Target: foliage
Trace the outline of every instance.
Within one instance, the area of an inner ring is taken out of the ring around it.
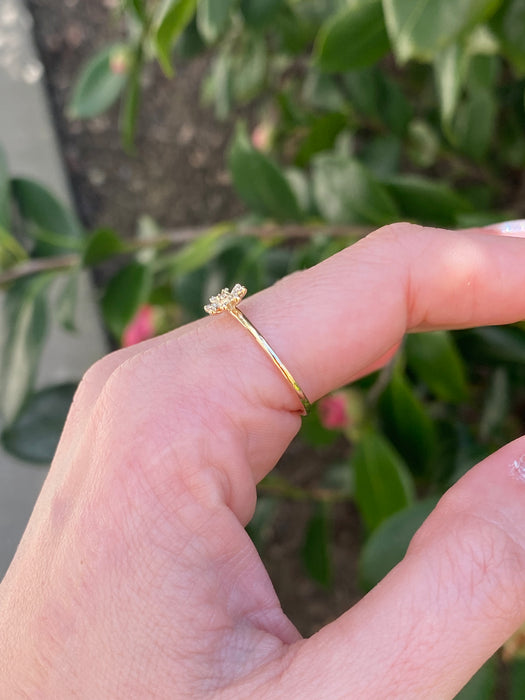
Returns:
[[[0,282],[5,288],[4,316],[7,329],[2,355],[1,394],[5,447],[20,454],[26,430],[34,430],[41,414],[61,420],[69,387],[34,392],[35,372],[48,329],[47,316],[56,316],[70,332],[74,327],[74,291],[80,272],[118,256],[123,262],[101,292],[100,303],[105,322],[117,345],[141,308],[153,308],[158,332],[201,315],[202,304],[214,290],[240,280],[254,292],[293,270],[313,265],[374,227],[401,219],[447,227],[475,225],[522,215],[525,154],[525,51],[522,34],[525,3],[515,0],[121,0],[128,36],[118,44],[103,48],[87,63],[71,96],[70,117],[91,118],[120,100],[123,141],[131,149],[140,102],[140,77],[146,62],[156,60],[169,77],[178,63],[206,50],[212,63],[201,92],[220,118],[231,117],[237,105],[257,104],[256,124],[238,123],[227,160],[233,186],[249,212],[242,220],[218,224],[182,248],[148,222],[139,222],[137,238],[125,241],[112,229],[84,233],[75,218],[40,184],[11,177],[0,153]],[[336,426],[327,426],[319,407],[304,421],[300,439],[321,449],[336,440],[347,440],[344,462],[325,466],[317,487],[302,489],[273,474],[262,483],[258,509],[249,531],[262,548],[268,525],[283,499],[303,500],[311,505],[311,519],[305,533],[302,555],[308,573],[323,585],[331,584],[330,544],[335,510],[353,502],[362,516],[364,539],[359,565],[363,588],[371,587],[403,556],[411,536],[442,493],[476,461],[518,434],[524,397],[525,324],[409,336],[392,365],[344,390],[344,412],[339,404]],[[492,697],[494,663],[487,663],[461,697]],[[49,441],[33,446],[46,461],[52,451]],[[48,295],[59,277],[65,280],[57,299]]]

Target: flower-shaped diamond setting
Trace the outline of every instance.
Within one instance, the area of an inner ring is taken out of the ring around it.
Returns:
[[[232,311],[246,295],[247,289],[239,283],[234,285],[231,291],[227,288],[222,289],[218,295],[212,296],[209,300],[210,303],[204,306],[204,310],[211,315],[218,314],[227,311]]]

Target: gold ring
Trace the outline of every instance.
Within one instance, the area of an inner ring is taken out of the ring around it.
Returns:
[[[247,289],[240,284],[235,284],[231,291],[227,288],[223,289],[218,295],[210,297],[209,304],[204,306],[204,310],[210,315],[214,315],[226,312],[230,313],[245,328],[250,332],[260,346],[269,356],[275,365],[294,390],[301,402],[302,406],[301,411],[302,415],[306,415],[311,405],[309,401],[304,393],[289,371],[259,331],[258,331],[237,306],[247,293]]]

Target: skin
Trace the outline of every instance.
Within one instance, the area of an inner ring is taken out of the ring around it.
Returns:
[[[226,314],[204,319],[159,338],[106,356],[89,370],[78,389],[56,456],[14,561],[0,587],[0,696],[33,699],[101,698],[261,698],[450,699],[525,619],[525,483],[511,466],[525,454],[525,442],[521,437],[479,464],[447,492],[414,538],[405,559],[357,605],[309,639],[303,639],[282,611],[267,574],[244,529],[254,510],[257,482],[270,471],[300,426],[298,399],[262,351],[237,322]],[[393,355],[405,332],[514,322],[525,317],[523,282],[525,240],[485,230],[453,232],[401,224],[382,229],[314,268],[293,275],[241,303],[241,308],[277,351],[311,401],[377,367]]]

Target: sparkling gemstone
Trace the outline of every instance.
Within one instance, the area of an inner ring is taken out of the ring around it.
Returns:
[[[226,311],[232,311],[242,299],[243,299],[247,292],[246,288],[238,283],[234,285],[231,291],[227,288],[222,289],[220,293],[215,296],[210,297],[209,304],[205,305],[204,310],[209,314],[217,314]]]

